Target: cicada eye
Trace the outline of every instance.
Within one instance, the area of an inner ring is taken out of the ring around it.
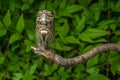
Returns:
[[[46,14],[49,15],[47,16],[52,17],[52,13],[51,12]]]
[[[40,10],[37,15],[37,17],[40,17],[42,13]]]

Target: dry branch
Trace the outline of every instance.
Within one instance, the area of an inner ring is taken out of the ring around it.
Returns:
[[[45,47],[40,47],[36,48],[32,47],[33,50],[36,54],[41,55],[42,55],[51,61],[57,64],[65,67],[74,66],[78,64],[82,63],[88,60],[98,54],[103,52],[112,50],[117,51],[118,51],[119,54],[120,52],[120,45],[116,44],[108,43],[110,44],[105,44],[97,47],[91,50],[86,53],[85,53],[82,55],[72,58],[68,59],[64,58],[63,57],[58,55],[54,53],[50,50],[43,48]]]

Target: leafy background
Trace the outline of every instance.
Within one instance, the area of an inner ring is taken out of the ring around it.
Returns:
[[[120,44],[120,0],[1,0],[0,3],[0,80],[22,80],[20,79],[27,80],[120,80],[120,56],[115,51],[111,51],[105,52],[94,57],[86,62],[82,64],[80,64],[74,67],[65,68],[52,63],[48,60],[41,56],[40,57],[34,54],[30,47],[31,45],[35,46],[35,40],[36,42],[35,35],[35,23],[36,15],[39,10],[47,9],[53,12],[55,32],[55,38],[53,43],[51,44],[54,44],[54,51],[58,54],[64,57],[69,58],[83,54],[88,51],[97,46],[101,45],[105,43],[116,43]]]

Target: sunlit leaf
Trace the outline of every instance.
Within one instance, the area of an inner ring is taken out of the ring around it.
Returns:
[[[97,67],[96,67],[92,66],[94,67],[88,68],[86,70],[87,73],[97,75],[99,73],[100,69]]]
[[[45,63],[44,68],[45,72],[44,75],[47,76],[51,75],[52,73],[49,66],[46,64]]]
[[[79,39],[86,42],[93,42],[91,38],[90,39],[90,35],[89,37],[86,33],[80,33],[79,35]]]
[[[30,40],[35,40],[35,33],[31,30],[27,29],[26,31],[27,35]]]
[[[14,73],[14,76],[19,79],[21,79],[23,76],[23,74],[21,73]]]
[[[37,63],[33,65],[32,65],[30,69],[30,74],[33,74],[35,71],[37,67]]]
[[[67,36],[65,39],[66,42],[68,43],[79,44],[80,43],[79,40],[80,39],[78,39],[73,36]]]
[[[33,80],[35,76],[29,73],[29,70],[28,72],[27,70],[23,76],[23,80]]]
[[[56,42],[55,45],[55,49],[60,50],[62,50],[62,48],[60,44],[61,43]]]
[[[94,75],[88,76],[86,80],[110,80],[108,78],[103,75],[99,75],[101,74],[97,75]]]
[[[4,17],[3,21],[6,27],[9,27],[11,24],[11,15],[9,9]]]
[[[98,55],[94,57],[87,61],[87,68],[92,67],[98,64],[98,58],[99,56]]]
[[[26,52],[30,51],[31,49],[31,43],[33,43],[29,40],[24,40],[24,42],[26,46]]]
[[[24,20],[23,15],[21,15],[17,23],[16,28],[19,33],[21,33],[23,31],[24,27]]]
[[[68,33],[69,31],[69,25],[66,21],[61,28],[60,33],[64,38]]]
[[[84,29],[86,20],[86,16],[83,16],[81,20],[79,22],[75,30],[75,32],[79,32],[78,33],[82,31]]]
[[[21,39],[21,35],[19,34],[14,34],[10,37],[9,44],[10,44],[20,39]]]
[[[66,9],[67,12],[69,13],[73,13],[78,11],[82,9],[82,6],[78,5],[71,5],[70,7],[69,5]]]
[[[93,39],[102,37],[103,36],[108,35],[110,33],[108,31],[97,29],[87,29],[85,32],[87,35]]]

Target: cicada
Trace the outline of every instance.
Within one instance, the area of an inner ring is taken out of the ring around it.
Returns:
[[[44,46],[42,47],[47,48],[50,46],[48,44],[50,43],[54,32],[53,21],[53,17],[51,12],[47,10],[41,10],[43,11],[39,11],[37,15],[36,22],[36,36],[37,40],[36,38],[37,42],[36,40],[38,47]]]

